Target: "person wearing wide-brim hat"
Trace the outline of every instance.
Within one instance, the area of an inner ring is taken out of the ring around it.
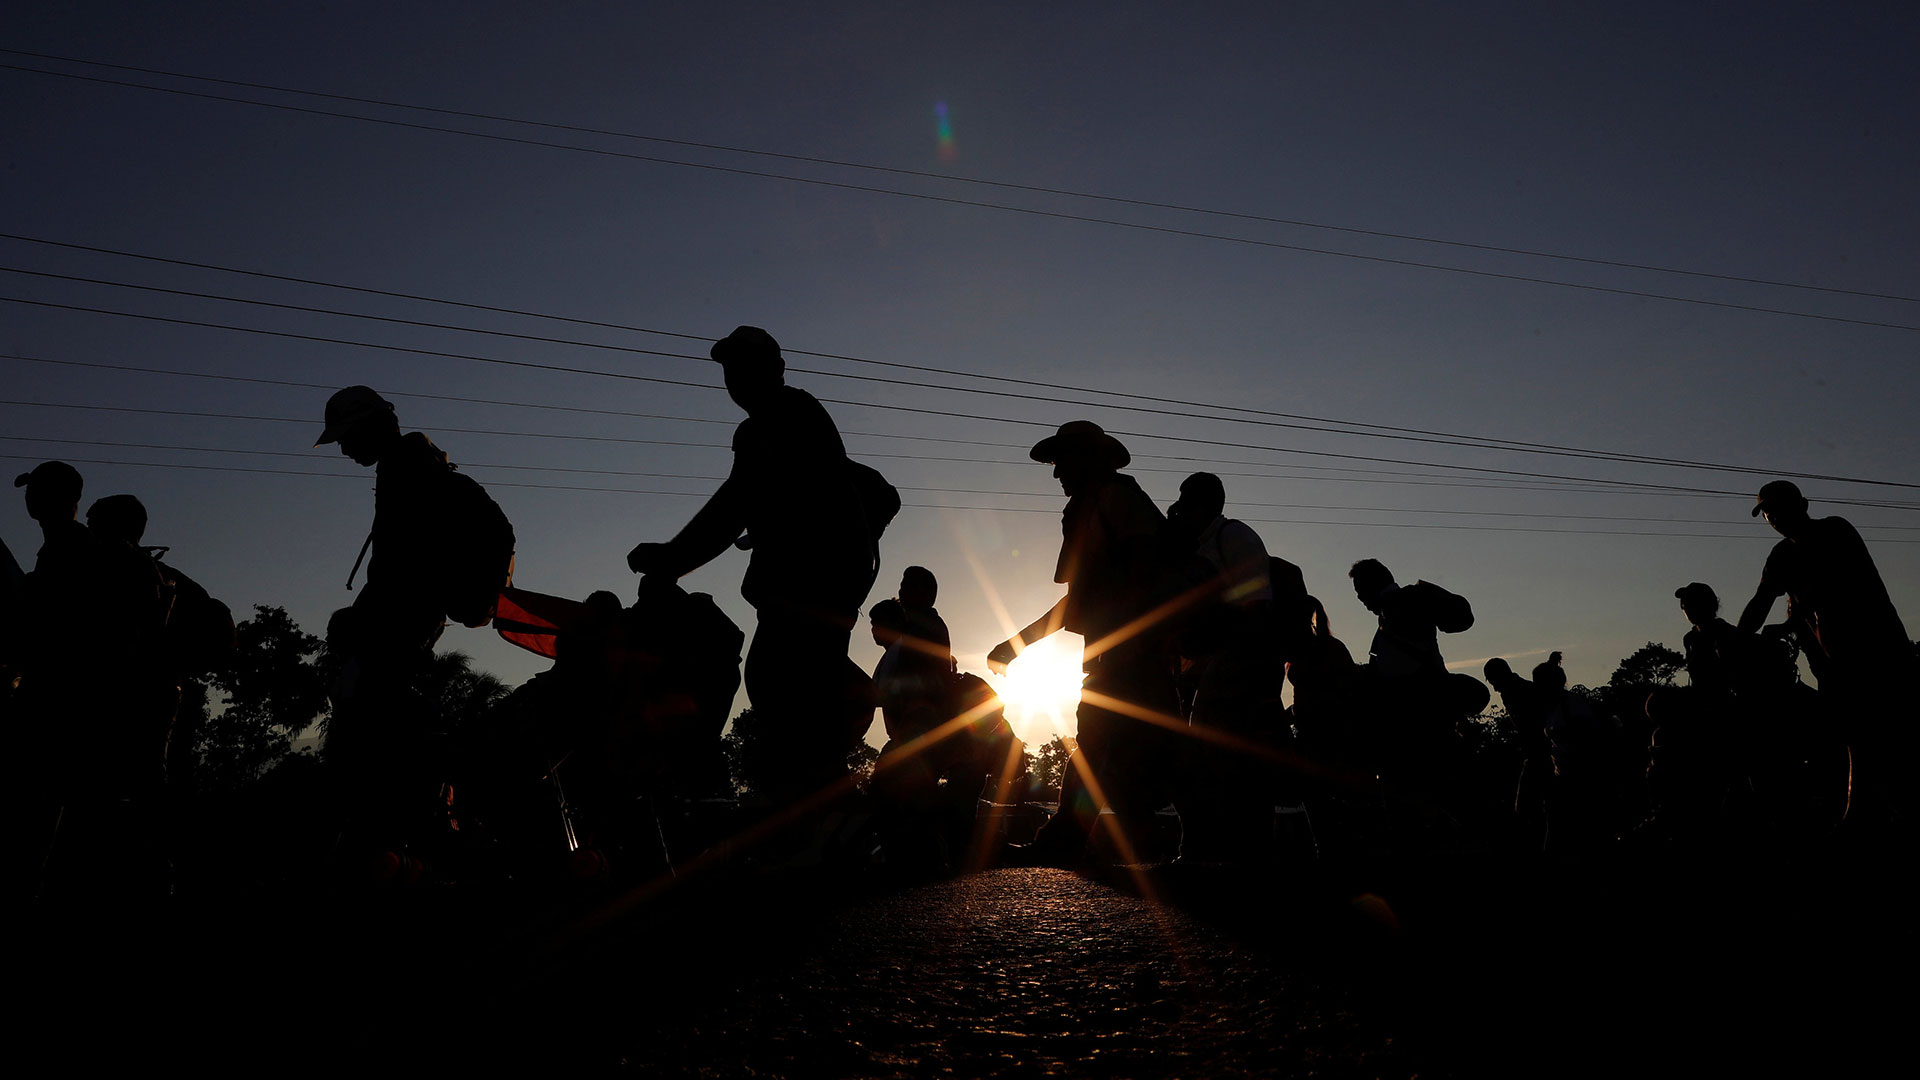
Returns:
[[[1165,518],[1134,479],[1117,471],[1131,460],[1125,446],[1090,420],[1067,422],[1031,449],[1032,459],[1049,464],[1069,499],[1062,520],[1063,538],[1053,581],[1068,586],[1066,595],[1038,619],[989,653],[989,667],[1001,674],[1028,645],[1063,628],[1086,639],[1084,695],[1077,711],[1079,756],[1125,828],[1139,828],[1164,801],[1172,779],[1166,733],[1137,715],[1142,710],[1164,717],[1176,715],[1178,706],[1166,653],[1167,631],[1144,617],[1154,610],[1165,579]],[[1035,842],[1048,862],[1078,858],[1099,810],[1077,766],[1066,771],[1061,810]]]

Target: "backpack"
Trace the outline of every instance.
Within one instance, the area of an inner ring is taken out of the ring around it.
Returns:
[[[197,675],[213,670],[225,661],[236,647],[236,628],[229,606],[214,598],[196,581],[155,557],[154,561],[167,591],[168,612],[164,633],[165,646],[175,671],[185,675]]]
[[[486,626],[493,618],[502,589],[513,583],[515,532],[503,511],[478,482],[449,465],[442,482],[437,516],[445,538],[438,589],[447,618],[471,628]]]
[[[847,465],[851,482],[867,523],[871,540],[877,542],[901,508],[902,504],[898,491],[880,472],[870,466],[848,459]]]
[[[1424,598],[1437,629],[1446,633],[1461,633],[1474,626],[1474,617],[1469,602],[1463,597],[1429,582],[1416,582],[1416,587],[1424,587]]]

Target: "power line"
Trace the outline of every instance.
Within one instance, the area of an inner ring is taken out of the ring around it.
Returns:
[[[391,101],[18,50],[0,48],[0,53],[158,76],[501,123],[867,171],[976,186],[1058,196],[1132,206],[1472,250],[1721,281],[1874,299],[1920,302],[1917,297],[1673,267],[1410,234],[1053,187],[789,153],[586,126]]]
[[[1846,479],[1821,475],[1607,450],[1292,413],[1227,404],[1125,392],[809,350],[782,349],[786,352],[848,362],[1141,401],[1227,411],[1340,427],[1328,428],[1286,423],[1267,424],[1276,427],[1550,455],[1762,475],[1789,475],[1805,479]],[[706,336],[365,287],[57,241],[1,232],[0,238],[278,281],[643,334],[704,341]],[[8,268],[16,273],[308,312],[494,335],[662,357],[704,360],[696,355],[481,329],[463,325],[426,322],[75,276]],[[975,392],[1097,407],[1133,408],[1098,402],[1070,401],[901,380],[898,384],[960,392]],[[792,372],[871,381],[891,381],[816,369],[792,368]],[[1263,423],[1234,417],[1207,417],[1225,422]],[[1166,412],[1157,408],[1136,411]]]
[[[1353,476],[1315,477],[1271,470],[1291,468],[1322,472],[1436,478],[1425,486],[1484,488],[1515,491],[1586,492],[1595,488],[1557,481],[1528,484],[1491,477],[1492,483],[1463,483],[1438,479],[1441,473],[1291,463],[1284,466],[1273,463],[1188,455],[1140,453],[1134,459],[1192,462],[1197,464],[1258,466],[1268,471],[1254,473],[1223,471],[1218,475],[1340,482],[1413,483],[1409,481],[1382,481]],[[159,367],[0,353],[0,359],[100,370],[121,371],[254,384],[333,391],[336,384],[193,371]],[[738,421],[701,417],[438,394],[383,390],[387,396],[598,415],[732,426]],[[627,438],[441,427],[450,432],[730,449],[729,443]],[[1025,451],[1027,444],[842,429],[842,436],[927,442]],[[1030,457],[1016,460],[869,452],[859,456],[1023,466],[1031,464]],[[1136,465],[1134,471],[1186,473],[1191,469],[1160,469]],[[253,417],[309,425],[310,419]],[[1651,495],[1675,494],[1670,492],[1642,492]],[[13,402],[24,405],[52,403]]]
[[[513,360],[405,346],[378,343],[110,309],[1,296],[0,301],[49,308],[216,329],[297,340],[344,345],[443,358],[459,359],[517,368],[590,375],[650,383],[690,387],[709,391],[718,389],[707,384],[626,373]],[[1188,436],[1177,436],[1113,429],[1113,435],[1328,458],[1425,467],[1536,479],[1563,480],[1614,487],[1725,495],[1744,494],[1728,490],[1529,471],[1272,446]],[[820,397],[821,402],[857,407],[1044,428],[1056,426],[1048,422],[876,402]]]
[[[0,63],[0,69],[311,115],[332,117],[407,129],[444,133],[511,144],[551,148],[627,160],[932,202],[988,209],[1036,217],[1102,225],[1156,234],[1218,241],[1256,247],[1467,275],[1481,278],[1545,285],[1582,291],[1911,332],[1920,332],[1920,326],[1591,284],[1245,237],[947,196],[704,163],[341,112],[14,65]]]
[[[1369,430],[1469,439],[1511,446],[1556,450],[1584,450],[1591,453],[1613,453],[1560,445],[1381,424],[1256,408],[1241,405],[1200,401],[966,371],[959,369],[784,347],[782,352],[847,362],[1126,399],[1248,413],[1253,415],[1337,425]],[[707,342],[710,336],[500,306],[268,272],[9,233],[0,233],[2,239],[157,263],[385,297],[633,333]]]
[[[1636,536],[1705,539],[1768,539],[1760,533],[1722,534],[1583,529],[1555,529],[1527,527],[1244,518],[1247,523],[1341,527],[1386,528],[1589,536]],[[256,467],[203,465],[82,458],[68,458],[69,463],[114,466],[323,477],[365,480],[364,474],[273,469]],[[706,497],[710,492],[686,492],[525,482],[493,481],[492,486],[500,487],[612,494],[631,494],[679,497]],[[988,506],[957,506],[944,503],[902,503],[905,508],[975,512],[1056,514],[1052,509]],[[42,460],[32,455],[0,454],[0,460]],[[1920,543],[1920,539],[1894,539],[1878,539],[1876,543]]]
[[[926,382],[793,367],[788,372],[901,386],[1095,408],[1104,407],[1146,414],[1221,421],[1329,434],[1348,435],[1511,452],[1533,453],[1627,463],[1674,465],[1670,461],[1639,456],[1615,455],[1607,452],[1552,449],[1520,450],[1486,441],[1347,430],[1297,423],[1228,417],[1212,417],[1167,408],[1061,398],[1010,391],[948,386]],[[0,266],[0,272],[57,280],[315,314],[569,346],[663,358],[685,359],[706,362],[706,358],[690,354],[387,316],[81,276]],[[1759,475],[1781,475],[1779,471],[1734,466],[1700,465],[1694,467]],[[1849,479],[1796,473],[1790,475],[1807,479]],[[1920,484],[1902,485],[1889,481],[1858,481],[1920,488]]]
[[[791,372],[910,387],[1092,408],[1107,408],[1144,414],[1477,449],[1667,467],[1920,489],[1920,483],[1864,478],[1573,449],[1526,449],[1484,441],[1367,431],[1352,431],[1274,420],[1208,415],[1150,406],[1060,398],[1012,391],[964,387],[804,368],[788,368]],[[0,272],[317,314],[650,356],[707,361],[695,355],[362,313],[0,266]],[[3,297],[10,302],[348,344],[389,349],[489,363],[712,389],[711,385],[617,372],[508,360],[247,328],[121,311]],[[1397,462],[1452,467],[1441,463]]]
[[[1235,498],[1229,502],[1231,508],[1291,509],[1529,519],[1628,522],[1637,523],[1726,525],[1725,518],[1702,519],[1655,516],[1488,511],[1255,501]],[[8,435],[0,435],[0,441],[38,443],[120,449],[146,449],[179,452],[220,453],[291,458],[315,461],[335,460],[335,455],[303,451],[284,451],[263,449]],[[720,475],[463,461],[460,468],[716,481],[727,479]],[[897,484],[899,490],[943,494],[968,494],[1061,499],[1060,491],[1024,491]],[[1897,531],[1920,531],[1920,526],[1862,525],[1858,528]]]
[[[1316,476],[1285,472],[1242,472],[1220,470],[1218,476],[1334,483],[1363,483],[1489,490],[1509,492],[1585,493],[1595,491],[1623,494],[1699,497],[1690,492],[1664,491],[1639,492],[1564,486],[1531,485],[1488,478],[1491,482],[1479,483],[1457,481],[1338,476]],[[0,405],[156,415],[198,419],[222,419],[293,424],[311,428],[313,418],[226,413],[218,412],[0,399]],[[445,433],[634,445],[729,449],[731,444],[556,432],[537,432],[435,425],[435,430]],[[1031,461],[864,451],[854,457],[931,461],[980,465],[1031,466]],[[1829,499],[1824,501],[1902,509],[1920,509],[1920,505]],[[1192,469],[1134,466],[1132,471],[1187,475]],[[882,438],[913,438],[913,436],[876,435]],[[1209,459],[1197,458],[1176,459],[1207,463]],[[1393,475],[1430,476],[1435,474],[1397,473]],[[1721,493],[1707,497],[1732,496],[1736,493]],[[395,392],[394,396],[413,396]]]

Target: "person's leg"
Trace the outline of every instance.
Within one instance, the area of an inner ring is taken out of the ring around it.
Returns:
[[[766,743],[764,776],[758,778],[777,801],[800,799],[845,777],[847,755],[873,722],[872,680],[847,658],[852,620],[795,610],[762,609],[745,664],[745,683],[749,699],[762,724]]]

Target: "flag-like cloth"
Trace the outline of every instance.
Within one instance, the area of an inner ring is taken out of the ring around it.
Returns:
[[[494,625],[499,636],[510,643],[550,659],[555,657],[557,636],[585,612],[586,606],[583,602],[510,586],[502,590],[494,618]]]

